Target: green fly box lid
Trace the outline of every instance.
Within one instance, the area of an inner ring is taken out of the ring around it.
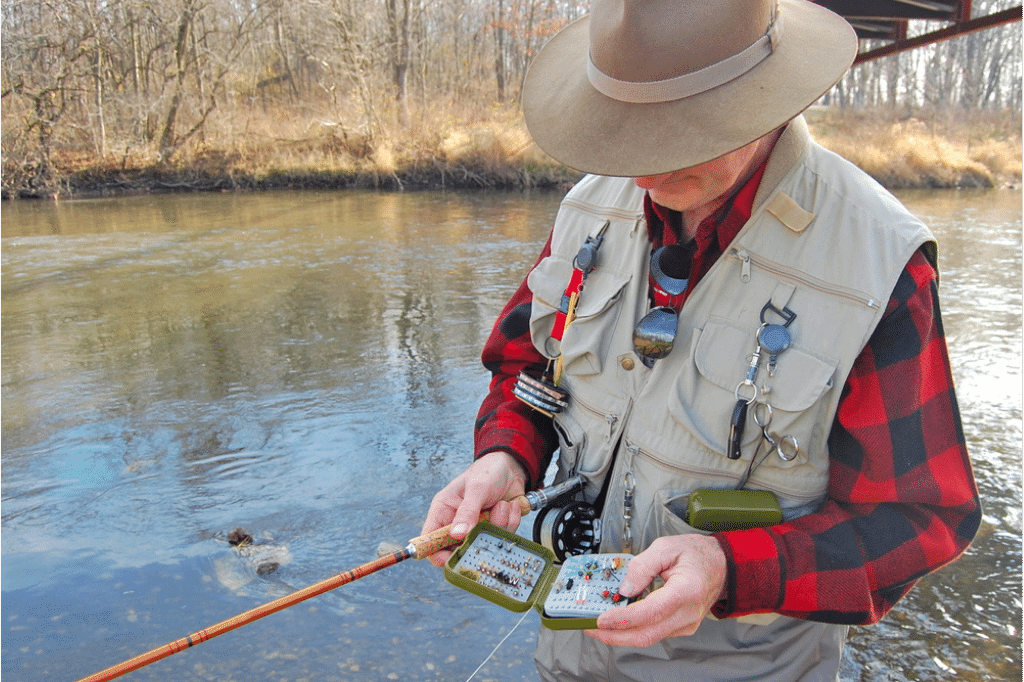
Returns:
[[[542,625],[550,629],[595,629],[597,616],[604,611],[633,601],[620,596],[617,589],[625,575],[630,554],[606,554],[571,556],[562,565],[556,564],[556,555],[549,549],[484,521],[474,527],[461,546],[452,554],[444,568],[445,577],[451,583],[511,611],[522,612],[532,607],[540,613]]]

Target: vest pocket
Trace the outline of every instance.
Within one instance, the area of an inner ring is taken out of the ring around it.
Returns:
[[[725,457],[730,416],[737,400],[737,387],[745,378],[756,343],[755,330],[743,328],[730,320],[713,316],[703,329],[694,331],[693,365],[681,372],[670,401],[670,412],[677,421],[704,437],[706,446]],[[800,445],[800,454],[788,463],[773,454],[762,466],[792,467],[807,461],[808,453],[821,451],[824,446],[824,430],[815,427],[826,402],[823,398],[832,387],[838,360],[794,343],[778,357],[775,374],[769,378],[767,353],[763,351],[755,382],[758,389],[758,400],[765,400],[772,406],[772,419],[768,431],[778,440],[785,436],[793,436]],[[743,457],[751,457],[763,432],[754,421],[754,404],[750,404],[742,442]],[[744,386],[740,395],[749,399],[751,389]],[[764,387],[770,387],[770,393],[764,394]],[[764,444],[761,451],[763,455],[768,445]]]
[[[567,477],[578,473],[585,479],[584,496],[588,502],[593,502],[598,495],[612,462],[611,452],[615,442],[616,427],[620,422],[618,414],[609,413],[605,414],[576,398],[571,398],[569,410],[554,416],[554,426],[559,439],[560,449],[558,459],[559,475]]]
[[[682,494],[663,491],[658,491],[655,496],[655,503],[652,511],[654,532],[654,537],[689,534],[711,535],[710,531],[699,530],[689,525],[686,521],[687,509],[689,498],[689,493]]]
[[[558,470],[557,480],[564,480],[577,472],[580,455],[583,450],[586,440],[586,435],[576,421],[567,415],[557,415],[552,422],[559,440],[559,450],[557,458]]]
[[[530,323],[531,337],[535,346],[547,357],[552,358],[562,354],[565,373],[580,376],[599,373],[602,368],[601,358],[605,356],[612,336],[612,332],[618,313],[618,307],[614,306],[630,277],[622,273],[596,269],[587,277],[575,311],[575,317],[565,330],[561,343],[551,337],[556,313],[560,306],[573,270],[572,263],[558,256],[550,256],[539,263],[529,275],[527,281],[533,295],[533,304]]]

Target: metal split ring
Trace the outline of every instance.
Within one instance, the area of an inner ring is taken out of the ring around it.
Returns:
[[[743,400],[749,405],[757,399],[758,395],[758,387],[751,381],[742,381],[737,386],[734,393],[737,402]],[[745,386],[749,386],[753,394],[748,398],[742,397],[740,394],[740,390]]]

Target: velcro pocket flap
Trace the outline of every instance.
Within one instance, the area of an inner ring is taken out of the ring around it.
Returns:
[[[767,374],[768,355],[762,350],[761,365],[754,383],[761,387],[767,384],[771,387],[771,403],[774,408],[794,412],[805,410],[815,403],[831,387],[838,360],[812,351],[795,342],[778,357],[775,375],[769,378]],[[732,391],[745,379],[751,356],[756,347],[756,331],[741,328],[725,318],[712,318],[705,326],[697,342],[694,357],[697,368],[703,377],[724,389]]]

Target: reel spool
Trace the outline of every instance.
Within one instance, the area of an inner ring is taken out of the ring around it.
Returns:
[[[573,502],[563,507],[547,507],[539,513],[534,522],[533,533],[534,541],[553,551],[559,562],[564,562],[567,557],[595,552],[600,542],[600,521],[593,506],[584,502]]]

